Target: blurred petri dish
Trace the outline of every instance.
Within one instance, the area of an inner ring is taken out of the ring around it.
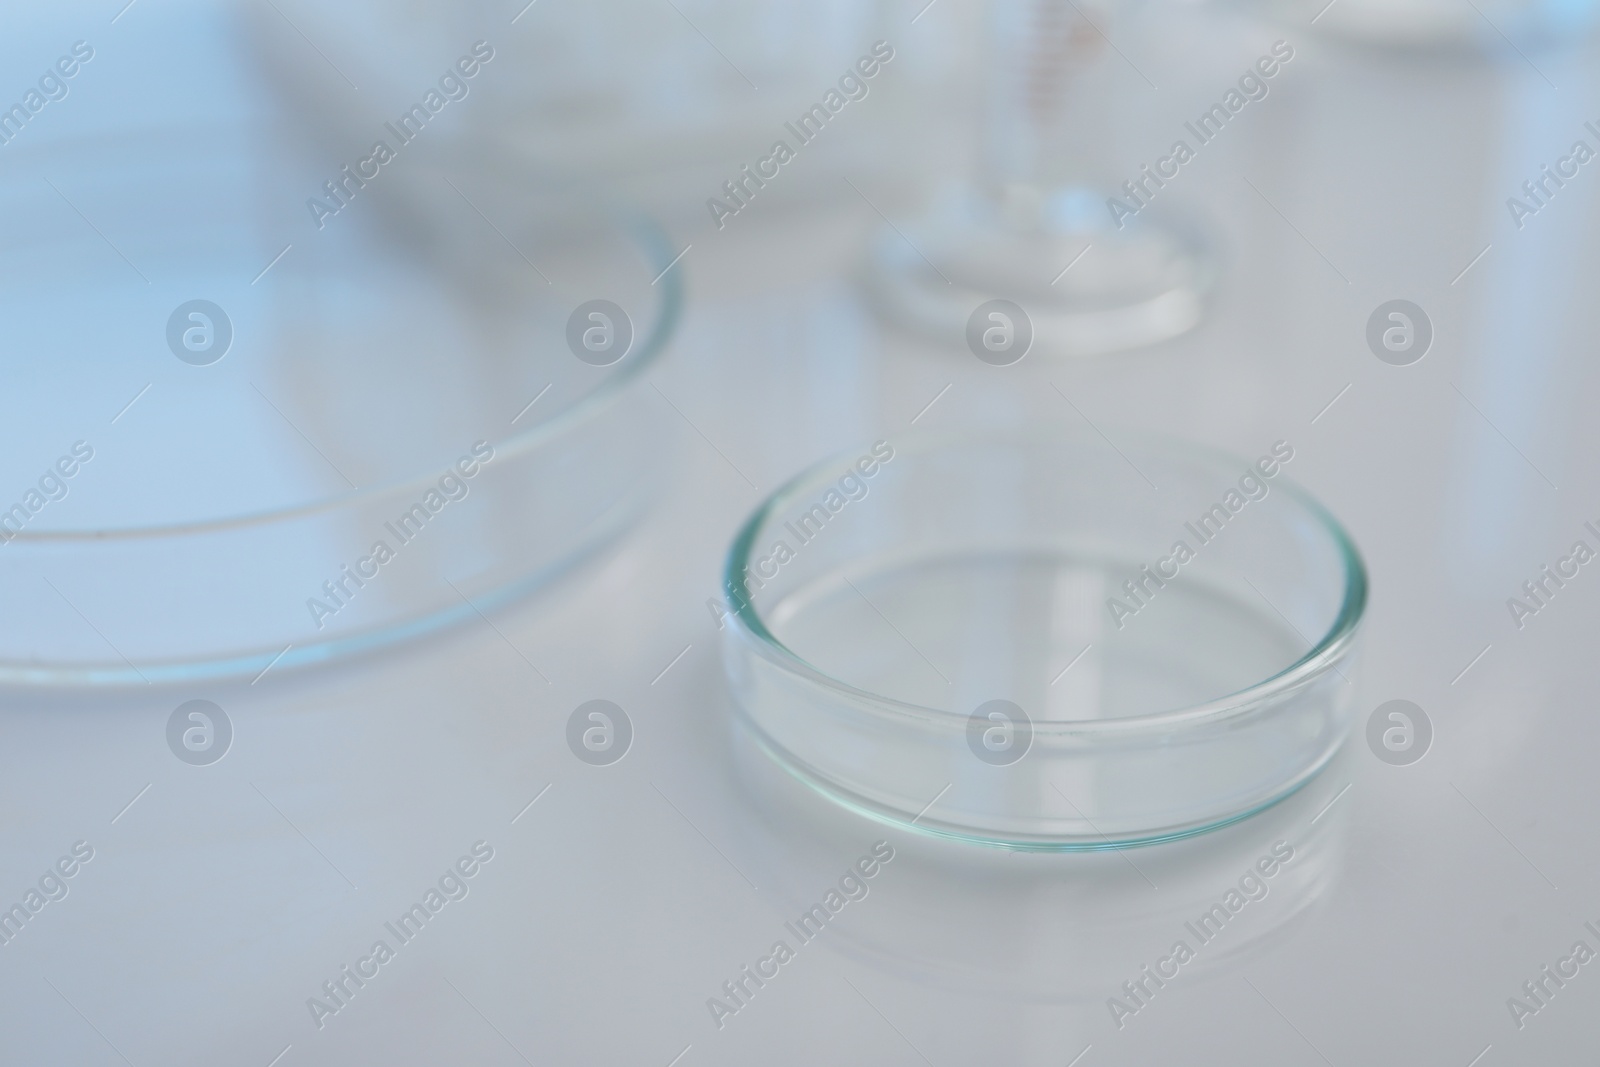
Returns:
[[[1303,785],[1332,757],[1348,732],[1352,659],[1368,587],[1362,561],[1348,536],[1322,507],[1283,478],[1294,447],[1281,441],[1255,460],[1233,459],[1186,445],[1153,441],[1121,447],[1048,432],[909,436],[818,465],[778,490],[737,533],[725,569],[724,661],[738,712],[771,758],[817,790],[864,815],[928,833],[1019,849],[1091,849],[1173,839],[1215,828],[1259,811]]]
[[[467,620],[560,574],[626,528],[646,505],[666,461],[655,404],[641,394],[643,376],[665,348],[681,307],[681,271],[665,238],[647,222],[614,216],[576,233],[513,246],[487,224],[469,241],[474,269],[409,254],[369,214],[347,209],[318,229],[305,221],[305,185],[284,180],[279,146],[240,125],[9,145],[0,194],[9,225],[0,258],[0,312],[9,327],[8,417],[0,427],[0,595],[18,608],[0,618],[0,685],[94,687],[244,676],[336,659]]]

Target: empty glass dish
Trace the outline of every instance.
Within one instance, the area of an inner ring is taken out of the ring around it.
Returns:
[[[1331,758],[1347,732],[1351,659],[1368,587],[1359,554],[1336,521],[1282,476],[1294,446],[1280,440],[1254,460],[1233,459],[1191,446],[1153,442],[1123,447],[1042,432],[1035,434],[909,435],[815,467],[779,489],[736,535],[726,566],[725,662],[737,707],[773,759],[821,792],[869,816],[929,832],[1017,848],[1086,849],[1174,838],[1214,828],[1259,810],[1303,784]]]
[[[662,479],[658,400],[639,381],[665,346],[680,308],[680,266],[658,230],[621,220],[594,224],[576,239],[530,241],[513,249],[487,224],[462,239],[476,264],[411,255],[358,199],[318,231],[303,208],[306,187],[284,179],[280,151],[242,126],[211,129],[206,153],[191,152],[188,130],[144,131],[9,146],[0,202],[14,221],[0,255],[0,306],[14,349],[6,361],[8,415],[0,429],[0,597],[27,608],[0,619],[0,683],[34,685],[139,684],[261,672],[326,660],[465,620],[555,574],[626,527]]]

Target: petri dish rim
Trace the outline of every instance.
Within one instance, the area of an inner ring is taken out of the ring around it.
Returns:
[[[674,336],[676,325],[683,311],[684,293],[682,274],[672,257],[670,242],[663,227],[644,215],[618,215],[618,225],[629,233],[648,266],[659,271],[658,280],[662,289],[659,309],[648,334],[612,376],[546,422],[536,424],[495,445],[512,457],[537,449],[603,409],[659,359]],[[426,469],[408,477],[381,482],[286,507],[228,515],[188,522],[137,526],[19,531],[6,540],[39,545],[195,536],[227,530],[266,525],[339,509],[357,502],[431,485],[438,472]]]
[[[1323,505],[1291,479],[1276,484],[1310,515],[1338,549],[1344,577],[1341,607],[1325,634],[1301,657],[1278,672],[1237,691],[1191,706],[1114,719],[1035,720],[1035,737],[1072,738],[1088,742],[1117,740],[1248,715],[1258,706],[1314,680],[1334,665],[1353,642],[1364,615],[1369,585],[1365,564],[1351,537]],[[833,480],[836,467],[855,454],[841,452],[811,465],[777,488],[741,526],[729,548],[723,571],[723,596],[734,626],[742,628],[765,657],[823,687],[875,707],[875,711],[913,718],[923,725],[963,728],[967,715],[905,701],[850,685],[809,663],[770,632],[752,602],[730,596],[751,557],[756,538],[767,517]],[[916,433],[902,447],[912,454],[967,444],[1060,444],[1069,437],[1035,430],[1019,432],[948,431]],[[1234,465],[1247,463],[1227,452],[1160,434],[1144,434],[1144,440],[1169,454],[1199,455],[1215,463]]]

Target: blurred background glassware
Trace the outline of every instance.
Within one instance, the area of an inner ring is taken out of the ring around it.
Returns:
[[[314,172],[246,108],[219,123],[8,144],[0,194],[9,228],[0,257],[0,309],[14,347],[7,366],[8,417],[0,426],[0,511],[20,500],[0,551],[0,596],[31,609],[0,618],[0,683],[51,686],[127,685],[257,673],[334,659],[466,620],[559,574],[627,528],[665,479],[660,408],[638,381],[666,347],[681,307],[681,273],[662,234],[627,218],[589,225],[581,242],[547,242],[538,249],[549,280],[538,277],[491,232],[477,238],[478,258],[508,265],[498,288],[474,287],[399,249],[368,212],[349,211],[318,232],[305,220],[300,174]],[[623,359],[598,367],[569,351],[568,325],[575,308],[590,298],[612,299],[632,318],[632,344]],[[90,452],[58,498],[33,508],[28,493],[77,441]],[[171,322],[207,332],[195,342],[222,349],[200,360],[175,341]],[[179,314],[194,299],[212,303],[204,322]],[[222,75],[201,94],[213,110],[227,87]],[[380,540],[393,558],[374,560]]]
[[[868,283],[890,317],[930,337],[958,344],[973,309],[993,297],[1015,301],[1029,314],[1039,350],[1064,355],[1088,355],[1153,344],[1188,331],[1200,320],[1215,270],[1209,250],[1194,227],[1157,209],[1114,224],[1106,199],[1121,194],[1104,152],[1120,81],[1143,87],[1149,82],[1106,35],[1127,4],[1118,0],[990,0],[987,6],[986,103],[982,113],[981,154],[972,183],[949,190],[916,222],[881,232],[873,244]]]
[[[1259,466],[1170,442],[1108,443],[1044,431],[903,435],[862,476],[843,458],[822,463],[777,490],[735,536],[724,576],[730,619],[724,633],[724,660],[739,713],[775,761],[825,795],[872,818],[919,831],[1015,849],[1092,849],[1187,836],[1245,817],[1298,789],[1326,764],[1346,738],[1352,692],[1349,671],[1366,599],[1365,569],[1349,537],[1315,501],[1284,481],[1276,459]],[[1001,759],[980,754],[995,701],[1009,702]]]
[[[1285,26],[1306,27],[1317,33],[1356,44],[1393,49],[1507,54],[1510,59],[1517,59],[1516,49],[1568,45],[1591,35],[1600,19],[1600,6],[1590,0],[1476,0],[1466,4],[1445,0],[1278,0],[1256,0],[1263,11]]]
[[[491,1],[390,3],[360,0],[330,6],[310,0],[251,0],[249,30],[274,90],[302,114],[316,142],[341,153],[362,145],[476,39],[494,48],[496,57],[426,138],[435,143],[382,191],[403,221],[417,206],[456,196],[443,182],[451,179],[513,240],[532,229],[584,217],[616,201],[637,205],[670,226],[709,224],[706,201],[785,133],[781,123],[805,112],[879,35],[882,22],[879,0],[613,0],[607,3],[510,5]],[[806,178],[775,183],[762,195],[767,204],[806,199],[823,186],[837,193],[839,173],[880,135],[893,88],[874,84],[871,108],[836,127],[808,156]],[[454,231],[436,213],[414,220],[435,229],[431,239],[448,242]],[[307,36],[334,53],[330,63],[306,45]]]

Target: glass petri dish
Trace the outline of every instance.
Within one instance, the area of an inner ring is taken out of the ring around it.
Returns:
[[[51,687],[139,685],[261,673],[332,660],[467,620],[560,574],[625,529],[647,503],[666,463],[658,410],[640,380],[666,347],[681,306],[681,271],[665,238],[648,223],[617,216],[572,235],[517,233],[516,245],[488,225],[457,242],[462,261],[420,257],[358,201],[319,231],[305,219],[305,184],[286,179],[283,148],[242,124],[10,144],[0,188],[9,238],[0,252],[0,314],[8,325],[7,410],[0,434],[0,594],[19,609],[0,616],[0,684]],[[583,347],[584,305],[602,299],[616,309],[606,352]]]
[[[1281,441],[1254,460],[1235,459],[1186,445],[1156,441],[1114,449],[1108,443],[1042,431],[908,436],[823,463],[780,488],[744,525],[730,549],[725,571],[724,659],[735,706],[759,743],[780,765],[827,796],[870,817],[924,832],[1019,849],[1091,849],[1173,839],[1218,827],[1261,810],[1305,783],[1332,757],[1347,734],[1352,662],[1368,587],[1364,567],[1350,538],[1321,506],[1283,477],[1294,447]]]

